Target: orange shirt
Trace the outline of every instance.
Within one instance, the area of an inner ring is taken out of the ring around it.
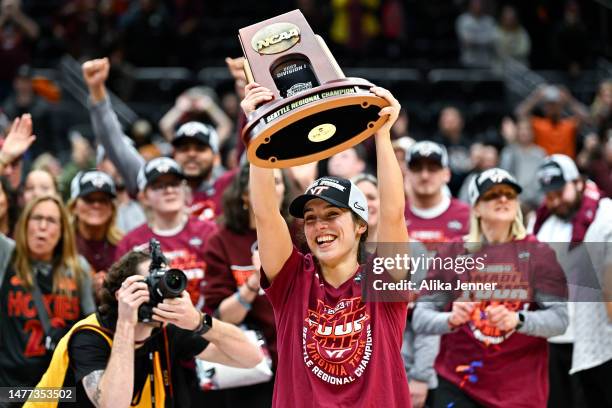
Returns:
[[[572,118],[566,118],[562,119],[558,122],[554,123],[548,118],[532,117],[531,122],[534,134],[534,142],[545,150],[547,155],[556,154],[564,154],[575,160],[576,155],[576,139],[578,123],[576,119]]]

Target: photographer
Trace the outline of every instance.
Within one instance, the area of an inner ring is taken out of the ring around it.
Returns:
[[[79,407],[127,407],[131,405],[139,407],[190,407],[189,395],[179,361],[195,357],[238,367],[252,367],[259,363],[263,357],[256,346],[250,343],[237,327],[217,320],[196,310],[185,290],[178,298],[165,298],[163,302],[150,304],[150,272],[151,257],[145,253],[131,251],[110,268],[102,290],[100,306],[97,313],[78,323],[75,329],[59,344],[49,369],[38,387],[48,386],[63,376],[57,368],[61,365],[66,373],[64,386],[77,385],[76,397]],[[142,322],[143,312],[142,305],[151,306],[153,322]]]

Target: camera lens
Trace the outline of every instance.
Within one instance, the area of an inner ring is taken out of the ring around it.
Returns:
[[[166,271],[160,282],[160,289],[164,297],[179,297],[187,285],[187,279],[185,275],[182,270],[176,269],[171,269]]]

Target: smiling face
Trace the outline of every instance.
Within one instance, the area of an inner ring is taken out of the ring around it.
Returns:
[[[357,252],[360,236],[366,231],[367,226],[355,222],[350,210],[336,207],[321,199],[314,199],[307,202],[304,208],[304,231],[309,248],[322,265],[335,265],[343,261],[349,256],[354,256],[357,261]]]
[[[207,177],[210,173],[212,169],[214,158],[214,154],[210,146],[195,140],[187,140],[179,142],[175,149],[173,157],[182,168],[187,177],[192,178]]]
[[[519,207],[518,197],[515,189],[508,185],[504,184],[500,184],[492,187],[481,196],[477,202],[474,208],[476,214],[483,222],[499,223],[501,222],[511,224],[517,215]]]
[[[159,177],[148,185],[145,190],[145,204],[149,206],[155,213],[171,213],[180,211],[184,208],[186,201],[186,194],[184,182],[180,177],[172,174],[166,174]]]
[[[61,213],[56,203],[50,200],[39,202],[32,210],[27,223],[27,244],[30,257],[36,260],[50,261],[52,259],[54,250],[60,240],[61,234]]]
[[[79,222],[91,227],[100,227],[106,225],[110,220],[112,216],[113,206],[111,196],[103,192],[93,192],[77,199],[74,208],[74,212],[78,217]]]

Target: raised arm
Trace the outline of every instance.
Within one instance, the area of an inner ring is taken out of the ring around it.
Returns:
[[[272,169],[261,168],[251,164],[250,168],[249,191],[249,199],[255,216],[260,259],[262,267],[270,284],[279,272],[291,254],[292,250],[292,242],[288,227],[279,210],[276,198],[274,173]],[[247,117],[259,104],[273,99],[273,94],[266,88],[256,83],[251,83],[245,87],[246,94],[245,98],[240,104]]]
[[[405,200],[402,174],[390,138],[390,128],[397,119],[401,107],[399,103],[388,90],[378,87],[373,87],[372,92],[388,101],[391,105],[380,110],[379,116],[388,116],[387,120],[375,135],[377,162],[378,187],[380,198],[380,204],[378,230],[378,238],[379,242],[398,243],[404,243],[409,241],[407,230],[405,226],[404,213]]]
[[[149,291],[141,275],[134,275],[127,278],[117,292],[118,298],[118,318],[109,361],[105,370],[94,371],[81,379],[84,389],[91,402],[98,408],[130,407],[134,388],[134,372],[135,328],[137,324],[137,315],[139,306],[149,300]]]
[[[21,116],[15,119],[5,140],[0,151],[0,175],[4,172],[5,168],[14,162],[23,155],[36,139],[32,132],[33,125],[31,115],[28,113]]]
[[[515,112],[517,118],[521,119],[525,119],[529,117],[536,106],[542,99],[544,94],[545,85],[542,85],[537,88],[524,100],[516,107]]]
[[[105,82],[108,77],[110,66],[108,58],[86,61],[82,67],[83,75],[89,90],[91,104],[89,108],[94,132],[99,143],[101,143],[110,159],[116,167],[126,183],[126,187],[130,195],[134,196],[138,193],[137,174],[143,164],[144,160],[132,145],[127,141],[116,115],[111,106],[105,87]]]

